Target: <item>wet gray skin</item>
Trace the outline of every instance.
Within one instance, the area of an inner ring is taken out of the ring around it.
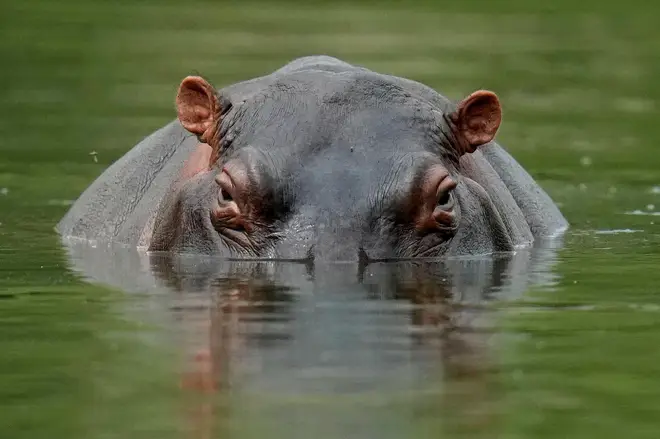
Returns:
[[[551,199],[510,155],[493,140],[501,120],[500,102],[492,92],[478,91],[455,103],[422,84],[356,67],[330,57],[301,57],[272,74],[216,90],[204,79],[190,76],[182,82],[177,98],[178,119],[146,138],[108,169],[80,197],[57,227],[62,236],[113,242],[155,251],[210,254],[233,258],[267,258],[300,260],[369,261],[409,258],[478,255],[510,251],[564,231],[568,224]]]

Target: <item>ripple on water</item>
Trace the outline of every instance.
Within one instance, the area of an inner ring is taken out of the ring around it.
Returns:
[[[660,211],[655,211],[653,210],[655,206],[651,205],[647,205],[647,210],[636,209],[631,211],[627,211],[623,214],[629,215],[638,216],[660,216]]]
[[[642,230],[628,229],[611,229],[609,230],[597,230],[593,233],[600,235],[620,234],[633,233],[643,232]]]

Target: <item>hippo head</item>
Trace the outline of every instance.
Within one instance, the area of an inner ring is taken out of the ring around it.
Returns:
[[[463,172],[462,160],[493,139],[501,123],[501,106],[495,93],[478,90],[457,103],[437,104],[407,89],[389,77],[361,72],[329,72],[317,70],[287,74],[239,100],[218,91],[202,77],[187,77],[181,83],[176,100],[180,124],[201,141],[159,207],[149,250],[215,254],[232,258],[271,258],[293,260],[381,260],[512,251],[513,242],[502,215],[485,188]]]

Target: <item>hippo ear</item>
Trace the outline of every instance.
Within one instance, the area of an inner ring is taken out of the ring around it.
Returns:
[[[464,152],[472,153],[476,150],[478,146],[488,143],[494,138],[501,123],[502,113],[500,104],[497,95],[490,91],[480,90],[474,92],[458,104],[457,111],[450,116],[463,145]]]
[[[201,137],[203,141],[208,142],[212,136],[214,128],[218,121],[220,105],[218,97],[214,87],[204,79],[198,76],[188,76],[181,83],[176,98],[177,111],[179,120],[185,129]]]

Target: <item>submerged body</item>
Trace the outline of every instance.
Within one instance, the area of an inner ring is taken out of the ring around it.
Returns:
[[[271,74],[216,91],[204,78],[188,77],[182,83],[176,100],[179,118],[142,141],[101,175],[76,202],[57,227],[61,235],[117,243],[158,251],[213,254],[233,258],[267,258],[305,260],[366,260],[473,255],[509,251],[565,230],[568,224],[552,200],[508,153],[493,141],[501,120],[499,101],[492,92],[478,91],[456,104],[418,82],[377,73],[328,57],[303,57]]]

